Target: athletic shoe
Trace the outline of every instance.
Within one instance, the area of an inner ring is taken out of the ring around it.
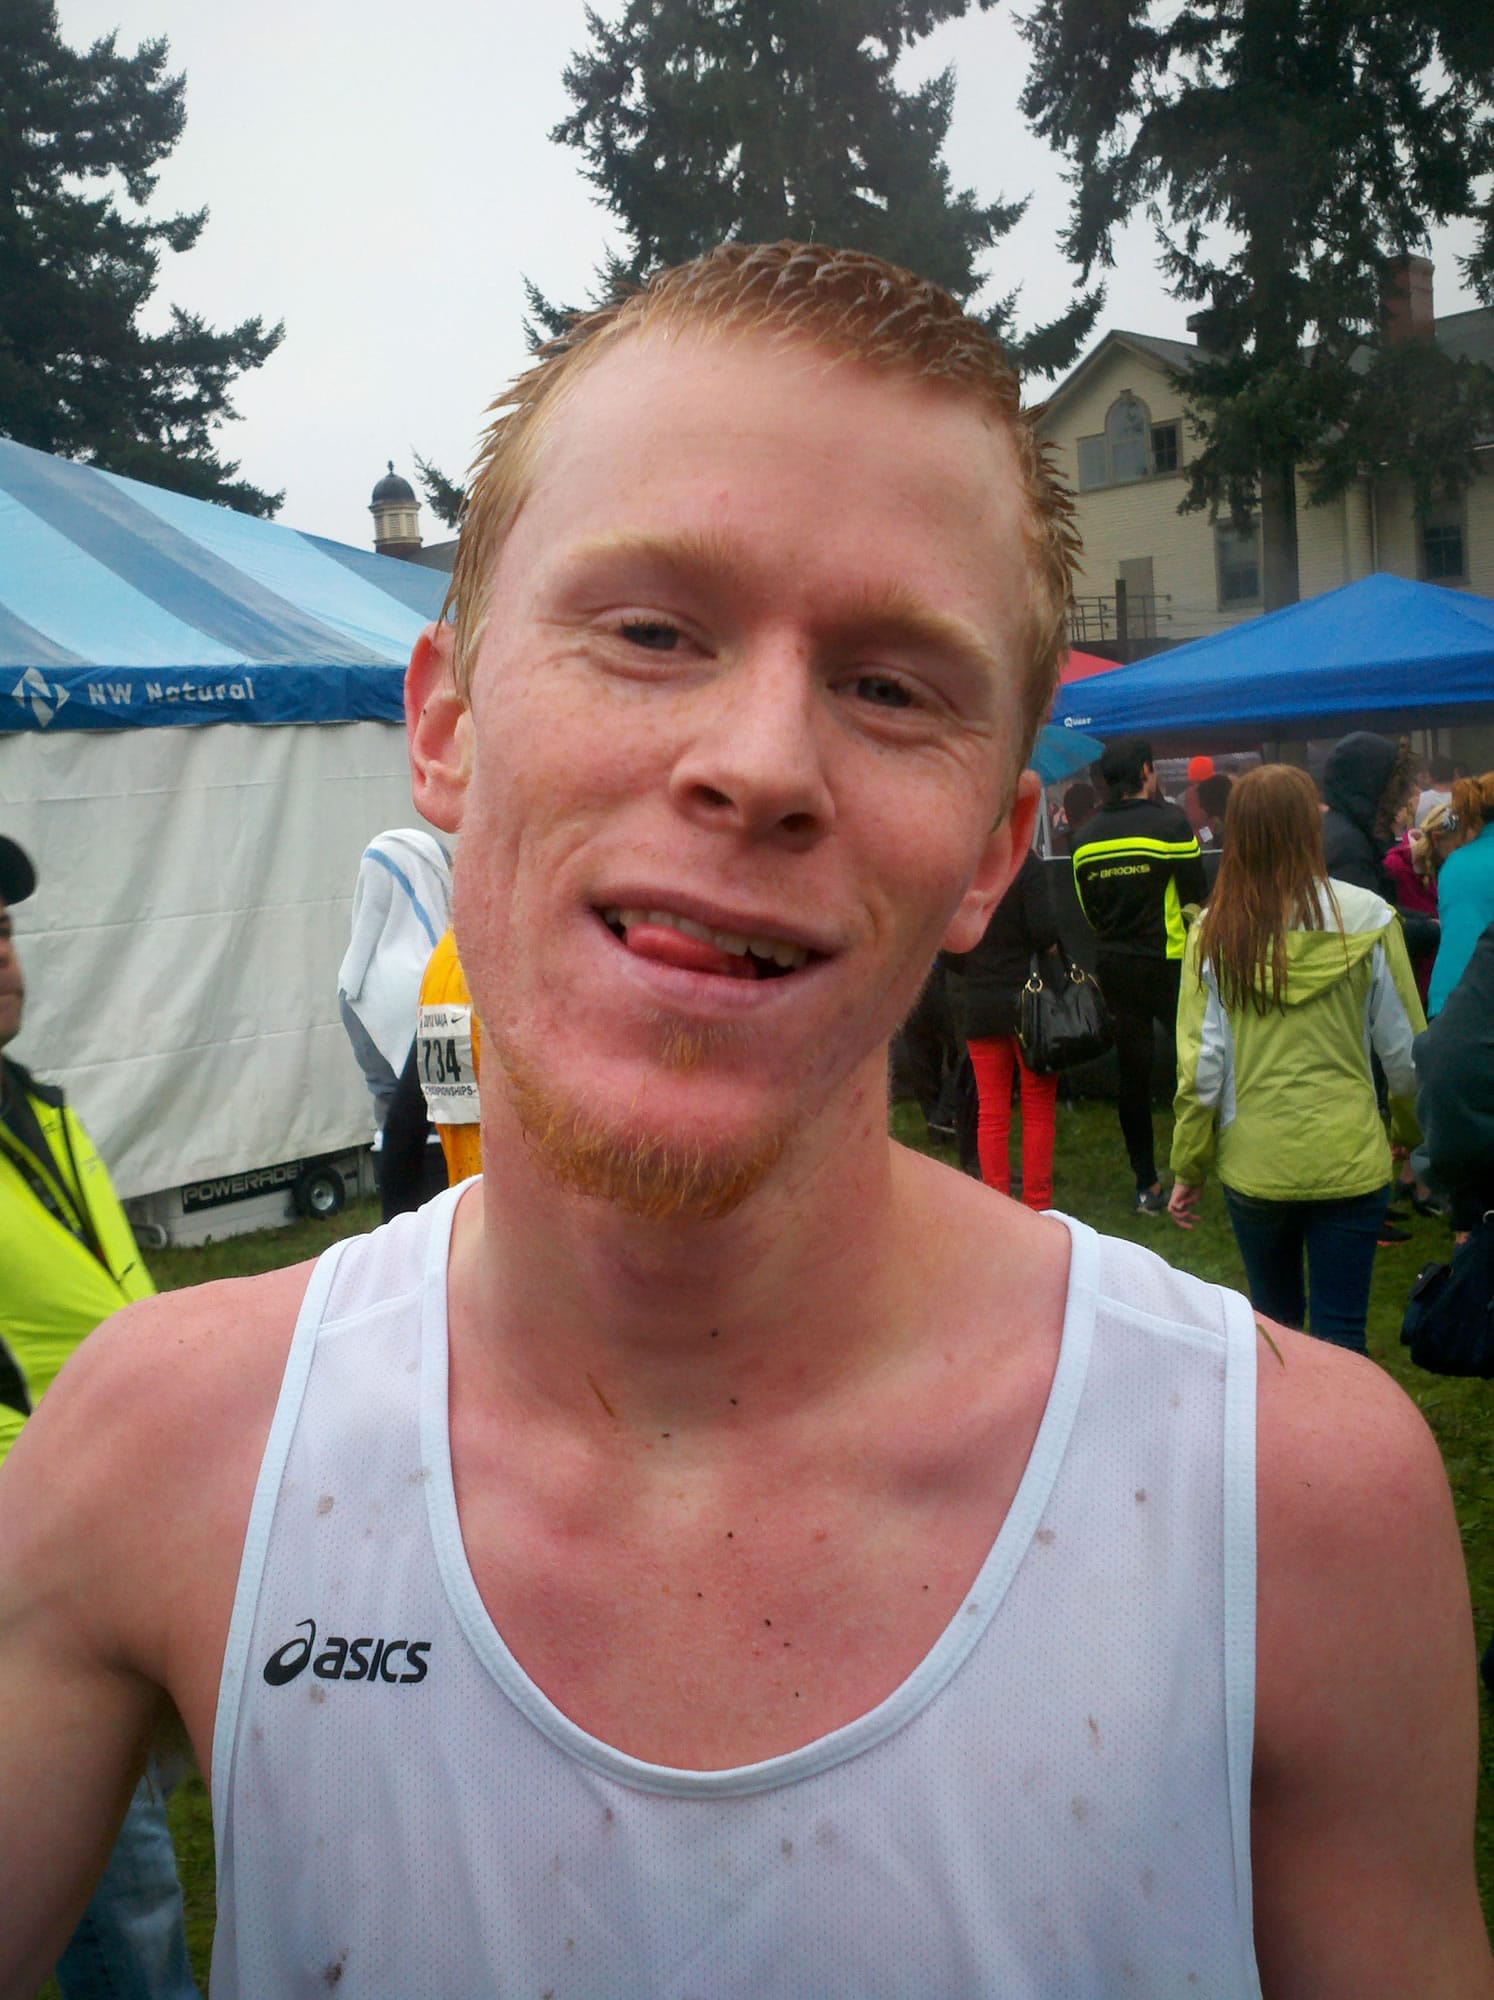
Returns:
[[[1136,1190],[1134,1213],[1141,1215],[1160,1215],[1166,1213],[1168,1208],[1168,1195],[1159,1187]]]
[[[1410,1231],[1390,1222],[1384,1222],[1380,1227],[1377,1238],[1377,1247],[1389,1247],[1406,1243],[1412,1240]]]

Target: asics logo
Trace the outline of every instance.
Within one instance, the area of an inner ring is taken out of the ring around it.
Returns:
[[[263,1679],[271,1686],[284,1686],[302,1673],[309,1664],[314,1675],[324,1680],[375,1681],[391,1684],[418,1684],[427,1677],[427,1656],[433,1642],[363,1636],[352,1639],[327,1633],[320,1651],[315,1653],[317,1630],[315,1620],[308,1618],[297,1623],[297,1636],[277,1648],[263,1665]]]

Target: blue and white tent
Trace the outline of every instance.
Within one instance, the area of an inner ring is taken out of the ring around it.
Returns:
[[[439,608],[446,580],[439,572],[379,556],[0,440],[0,730],[78,730],[239,723],[276,725],[399,719],[403,670],[415,635]]]
[[[351,896],[363,847],[382,829],[418,823],[412,808],[402,725],[402,673],[415,637],[438,612],[447,577],[0,441],[0,831],[20,840],[38,864],[39,890],[15,915],[28,982],[27,1015],[14,1053],[76,1101],[125,1195],[145,1194],[366,1143],[373,1130],[369,1100],[337,1013],[336,973],[348,939]]]

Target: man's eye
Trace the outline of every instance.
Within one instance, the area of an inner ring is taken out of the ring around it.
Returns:
[[[634,620],[623,624],[620,629],[621,635],[629,644],[655,651],[664,652],[673,651],[679,641],[679,633],[673,626],[654,620]]]
[[[862,699],[874,705],[892,708],[905,708],[912,705],[913,695],[904,683],[892,677],[878,674],[865,674],[858,677],[854,684],[856,694]]]

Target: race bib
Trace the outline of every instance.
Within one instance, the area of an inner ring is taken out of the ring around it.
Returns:
[[[478,1079],[473,1057],[470,1007],[465,1005],[422,1005],[418,1011],[417,1060],[422,1090],[431,1121],[441,1126],[479,1123]]]

